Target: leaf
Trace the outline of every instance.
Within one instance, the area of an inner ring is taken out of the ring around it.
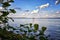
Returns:
[[[44,32],[42,31],[40,31],[39,35],[44,35]]]
[[[32,32],[32,30],[28,30],[28,32]]]
[[[42,29],[43,33],[47,28],[43,26]]]
[[[6,7],[10,6],[9,2],[3,2],[5,3],[1,3],[3,4],[2,7]]]
[[[10,13],[8,12],[2,11],[0,12],[4,14],[2,15],[0,16],[6,16]]]
[[[9,2],[14,2],[14,0],[10,0]]]
[[[9,17],[8,18],[10,19],[14,22],[13,18]]]
[[[32,23],[30,23],[30,27],[32,27]]]
[[[20,27],[24,27],[26,25],[20,24]]]
[[[11,9],[9,10],[13,13],[15,13],[17,12],[13,9]]]
[[[2,20],[2,22],[7,23],[9,21],[5,20]]]
[[[0,20],[2,20],[2,16],[0,16]]]
[[[15,30],[17,29],[13,27],[8,24],[7,23],[8,28],[7,26],[8,30],[10,28],[14,30]]]
[[[40,36],[39,39],[42,40],[47,40],[47,38],[43,36]]]
[[[34,29],[37,30],[38,30],[39,25],[38,24],[34,24]]]

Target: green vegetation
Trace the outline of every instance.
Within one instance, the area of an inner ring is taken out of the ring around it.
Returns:
[[[38,29],[39,28],[39,25],[38,24],[34,24],[34,28],[32,28],[33,26],[32,27],[29,27],[29,25],[26,26],[25,24],[24,26],[21,27],[21,26],[19,27],[20,29],[17,29],[10,26],[9,25],[7,25],[8,27],[5,28],[5,29],[0,28],[0,38],[2,38],[2,40],[38,40],[39,39],[39,40],[47,40],[47,37],[44,35],[44,33],[46,29],[46,27],[42,27],[41,30]],[[10,30],[10,31],[8,31],[9,30],[9,28],[14,30],[13,31]],[[19,30],[19,31],[16,31],[16,33],[14,33],[15,30]],[[38,27],[37,29],[35,28],[36,26]],[[8,29],[7,31],[6,29]],[[8,28],[8,27],[10,27]],[[16,34],[16,33],[18,33]],[[37,38],[38,37],[38,39]],[[22,24],[23,25],[23,24]],[[20,33],[19,33],[20,32]],[[39,33],[38,32],[39,32]]]
[[[6,30],[0,29],[0,38],[3,40],[17,40],[21,38],[22,37],[18,34],[13,33]]]
[[[17,12],[13,9],[11,9],[8,7],[12,5],[9,3],[13,3],[15,1],[11,0],[6,0],[8,1],[4,0],[2,2],[1,0],[1,4],[0,2],[2,9],[1,11],[0,9],[0,14],[3,14],[1,15],[0,16],[0,23],[3,23],[5,26],[7,22],[8,24],[8,19],[13,19],[7,16],[11,13],[15,13]]]
[[[38,24],[34,24],[34,29],[37,30],[38,30],[39,25]]]
[[[2,40],[47,40],[47,38],[44,34],[44,33],[46,29],[46,27],[42,27],[42,29],[41,30],[37,29],[39,28],[39,25],[37,24],[33,24],[32,26],[32,23],[31,23],[27,25],[25,24],[26,25],[20,24],[20,25],[19,29],[16,28],[18,27],[15,28],[9,25],[8,23],[8,19],[12,19],[10,20],[14,21],[12,18],[8,17],[8,14],[12,13],[16,13],[17,12],[13,9],[7,8],[12,5],[9,3],[13,3],[15,1],[11,0],[6,0],[8,1],[3,0],[3,2],[2,0],[0,4],[2,5],[3,10],[0,10],[0,11],[2,14],[0,17],[0,24],[3,24],[4,25],[3,29],[1,25],[0,30],[0,37]],[[19,30],[20,31],[18,31],[15,30]],[[13,31],[17,31],[16,32],[15,32]],[[38,36],[38,39],[37,38]]]

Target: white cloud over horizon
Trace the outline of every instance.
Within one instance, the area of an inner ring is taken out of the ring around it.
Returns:
[[[52,17],[50,18],[60,17],[60,12],[58,11],[57,11],[53,13],[51,11],[51,13],[47,11],[42,11],[38,13],[35,13],[25,12],[18,14],[10,14],[9,17],[22,17],[31,18],[35,17],[33,18],[48,18]]]

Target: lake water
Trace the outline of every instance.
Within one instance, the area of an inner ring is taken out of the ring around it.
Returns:
[[[10,25],[15,27],[20,25],[21,24],[27,24],[31,23],[35,24],[35,23],[39,24],[39,29],[43,26],[47,27],[47,29],[45,33],[45,34],[49,34],[50,35],[52,39],[50,40],[60,40],[60,19],[14,19],[14,21],[13,23],[10,19],[9,21]]]

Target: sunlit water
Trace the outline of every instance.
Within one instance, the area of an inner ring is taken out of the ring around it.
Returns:
[[[31,23],[35,24],[35,23],[39,24],[39,29],[43,26],[47,27],[47,29],[45,33],[45,34],[50,35],[52,39],[50,40],[60,40],[60,19],[14,19],[14,21],[13,23],[10,19],[9,21],[10,25],[16,27],[17,25],[17,27],[21,25],[19,24],[27,24]]]

